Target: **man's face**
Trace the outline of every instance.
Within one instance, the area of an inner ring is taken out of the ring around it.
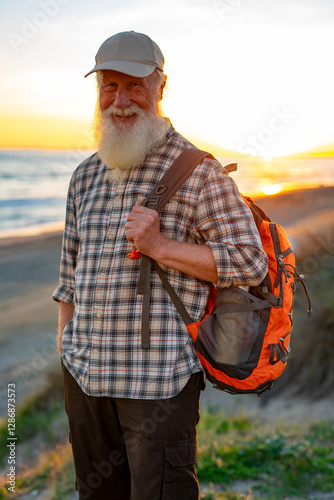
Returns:
[[[99,99],[101,111],[105,111],[109,106],[113,105],[113,112],[111,117],[115,126],[121,128],[133,125],[139,116],[135,109],[139,108],[145,112],[152,111],[158,114],[159,93],[157,87],[157,77],[154,73],[144,78],[133,77],[122,73],[110,70],[102,70],[100,78]]]
[[[150,152],[165,139],[170,123],[163,115],[159,108],[159,102],[162,97],[162,92],[164,85],[164,81],[156,72],[145,78],[137,78],[114,71],[104,70],[99,73],[98,103],[96,108],[94,121],[95,129],[95,137],[98,144],[98,153],[100,158],[111,171],[111,180],[119,181],[125,171],[131,170],[142,163]]]

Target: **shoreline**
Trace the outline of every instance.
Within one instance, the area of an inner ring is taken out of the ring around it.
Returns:
[[[272,195],[259,194],[251,197],[268,215],[271,219],[287,228],[291,227],[295,228],[302,219],[305,220],[316,215],[320,215],[327,210],[334,209],[334,186],[320,186],[316,187],[301,187],[300,189],[286,190],[280,192]],[[58,221],[16,229],[0,231],[0,246],[8,246],[13,244],[42,239],[52,236],[62,234],[64,229],[64,221]]]
[[[62,234],[64,229],[64,221],[60,221],[58,222],[41,224],[15,230],[5,231],[0,231],[0,246],[6,246],[11,245],[17,243],[24,243],[28,241],[42,239],[51,236]]]

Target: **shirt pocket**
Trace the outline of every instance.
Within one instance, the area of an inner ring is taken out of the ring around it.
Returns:
[[[159,211],[160,225],[161,231],[166,237],[177,240],[195,242],[195,236],[193,230],[193,210],[189,206],[174,199],[172,199]]]

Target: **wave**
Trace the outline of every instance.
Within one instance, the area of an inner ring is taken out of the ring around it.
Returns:
[[[30,207],[39,206],[45,206],[64,205],[65,201],[65,198],[51,197],[47,198],[24,198],[12,199],[0,200],[0,208]]]
[[[34,226],[38,226],[63,221],[65,218],[65,214],[66,198],[50,197],[48,198],[24,198],[0,200],[0,235],[4,232],[21,232],[21,230]]]

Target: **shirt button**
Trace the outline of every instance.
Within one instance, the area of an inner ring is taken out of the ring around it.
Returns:
[[[102,313],[101,312],[97,312],[96,315],[97,318],[102,318]]]
[[[111,240],[114,238],[114,233],[109,233],[107,236],[108,239]]]
[[[106,273],[103,272],[99,274],[100,279],[101,278],[105,278],[106,277]]]
[[[98,350],[96,349],[94,349],[93,352],[94,355],[97,355],[98,354]]]
[[[115,198],[116,201],[120,201],[121,198],[120,195],[116,195]]]

